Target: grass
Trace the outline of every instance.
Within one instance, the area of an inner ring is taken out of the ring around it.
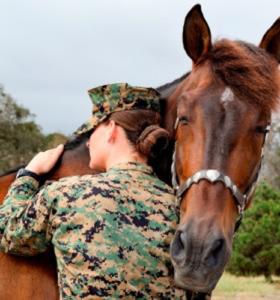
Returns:
[[[238,277],[231,275],[225,272],[212,295],[212,300],[265,300],[263,299],[272,300],[280,300],[280,277],[273,277],[274,283],[269,283],[265,281],[264,277]]]

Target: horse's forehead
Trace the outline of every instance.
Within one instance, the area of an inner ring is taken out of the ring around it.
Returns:
[[[190,113],[194,118],[196,114],[201,114],[202,120],[207,121],[208,119],[214,121],[226,117],[231,124],[234,123],[237,128],[239,124],[246,121],[249,125],[250,121],[255,122],[259,117],[260,113],[259,108],[255,106],[245,99],[240,98],[240,94],[233,89],[232,87],[227,85],[214,74],[211,70],[211,64],[206,61],[203,65],[193,69],[190,75],[181,85],[176,94],[177,101],[177,113],[180,114]],[[248,118],[249,113],[253,118]]]
[[[235,96],[231,88],[227,87],[226,87],[223,92],[221,96],[220,101],[222,104],[223,105],[225,106],[230,102],[235,100]]]

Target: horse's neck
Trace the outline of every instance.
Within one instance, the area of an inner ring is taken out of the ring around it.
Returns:
[[[175,92],[180,84],[189,76],[191,72],[188,72],[182,76],[181,77],[176,79],[170,83],[168,83],[159,87],[157,87],[157,89],[161,94],[161,98],[165,99],[169,99],[171,95]]]
[[[0,180],[0,204],[1,206],[4,199],[8,192],[10,186],[15,179],[16,175],[16,173],[12,173],[12,174],[5,176],[1,177]]]
[[[160,91],[161,95],[161,113],[163,121],[163,127],[170,133],[172,138],[173,138],[174,130],[174,126],[177,115],[177,101],[182,92],[183,87],[184,89],[185,81],[189,79],[188,78],[191,72],[189,72],[177,79],[172,82],[157,88]]]
[[[174,145],[174,126],[177,115],[177,111],[176,111],[178,95],[181,93],[182,84],[187,78],[191,74],[189,72],[177,79],[172,82],[165,85],[157,88],[161,94],[160,104],[161,106],[162,126],[170,133],[171,137],[171,141],[167,149],[162,153],[158,159],[152,162],[152,164],[158,177],[165,182],[171,186],[171,169],[172,157]]]
[[[96,174],[97,172],[89,168],[90,156],[85,144],[81,144],[76,148],[72,150],[68,150],[64,152],[61,159],[55,167],[51,172],[47,174],[46,179],[49,180],[57,180],[69,176],[77,175]]]

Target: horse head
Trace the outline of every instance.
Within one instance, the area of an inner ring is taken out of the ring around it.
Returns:
[[[267,31],[258,47],[245,42],[222,40],[212,43],[210,30],[199,5],[195,5],[186,17],[183,32],[183,43],[186,52],[193,62],[191,74],[183,79],[169,99],[167,109],[173,119],[171,131],[176,142],[173,164],[173,183],[177,193],[177,202],[180,215],[180,223],[171,244],[171,256],[175,271],[175,280],[178,285],[186,289],[198,292],[212,292],[231,257],[234,233],[237,228],[236,221],[248,207],[251,202],[261,162],[262,150],[269,127],[271,113],[279,103],[279,75],[278,66],[280,59],[280,19]]]

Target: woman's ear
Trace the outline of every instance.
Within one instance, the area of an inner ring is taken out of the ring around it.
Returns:
[[[111,120],[107,127],[108,127],[107,141],[110,142],[110,141],[114,141],[115,137],[116,139],[117,133],[117,125],[115,121]]]

